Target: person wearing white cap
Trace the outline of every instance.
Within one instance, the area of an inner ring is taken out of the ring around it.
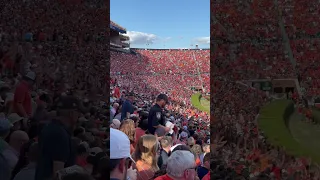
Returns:
[[[134,162],[130,154],[130,141],[126,134],[118,130],[111,128],[110,131],[110,180],[124,180],[128,179],[127,177],[130,173],[131,180],[136,178],[136,172],[135,172],[130,168],[129,170],[129,164],[130,162]]]

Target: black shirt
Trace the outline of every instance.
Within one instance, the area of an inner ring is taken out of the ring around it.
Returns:
[[[148,117],[148,130],[150,134],[154,134],[156,129],[155,127],[154,129],[154,126],[163,125],[164,127],[165,120],[162,109],[157,103],[156,105],[155,105],[150,109]]]
[[[75,152],[75,148],[72,142],[71,137],[71,133],[63,124],[56,120],[54,120],[44,128],[39,137],[39,148],[40,157],[37,165],[36,170],[35,180],[44,180],[53,177],[53,162],[56,161],[65,162],[65,168],[70,166],[75,165],[75,158],[76,160]]]

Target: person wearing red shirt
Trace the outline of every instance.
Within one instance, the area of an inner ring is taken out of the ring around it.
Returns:
[[[120,89],[117,85],[117,87],[115,87],[114,92],[114,97],[118,98],[119,99],[121,95],[120,93]]]
[[[17,114],[21,116],[21,117],[28,118],[32,115],[32,106],[31,95],[32,87],[35,81],[35,77],[36,77],[35,73],[30,71],[26,74],[18,85],[15,91],[14,96],[14,110]]]
[[[210,180],[210,172],[209,172],[201,179],[204,180]]]

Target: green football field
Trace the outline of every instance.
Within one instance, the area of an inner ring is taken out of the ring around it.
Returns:
[[[193,94],[191,98],[191,102],[193,106],[199,110],[209,113],[210,111],[210,101],[204,98],[202,98],[200,93],[195,93],[197,94]]]
[[[263,132],[266,137],[268,142],[276,146],[284,147],[287,152],[288,153],[297,157],[306,157],[311,158],[313,162],[320,163],[320,143],[318,142],[320,137],[320,123],[316,124],[317,125],[303,121],[305,119],[304,115],[300,115],[294,107],[292,102],[288,100],[276,100],[266,105],[261,109],[259,118],[258,122],[260,130]],[[318,122],[320,122],[320,114],[319,110],[314,110],[313,115]]]
[[[320,145],[319,141],[320,135],[320,125],[316,125],[302,121],[302,120],[306,118],[302,115],[298,114],[297,110],[290,117],[289,126],[290,132],[291,130],[292,137],[303,146],[307,148],[315,154],[320,152]]]

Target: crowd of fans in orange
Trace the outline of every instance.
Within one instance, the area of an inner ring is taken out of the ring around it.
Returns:
[[[276,1],[269,1],[265,0],[259,1],[254,0],[251,4],[247,1],[239,1],[232,3],[228,1],[211,2],[212,15],[211,24],[214,49],[211,70],[211,75],[214,79],[213,92],[211,99],[213,99],[211,112],[214,116],[215,124],[211,128],[215,149],[213,153],[214,157],[211,168],[215,177],[225,179],[318,179],[320,170],[318,166],[308,158],[290,156],[283,147],[275,147],[267,142],[263,132],[259,130],[257,123],[260,108],[272,100],[267,93],[238,82],[244,80],[267,79],[298,79],[304,98],[310,100],[319,96],[319,66],[318,60],[319,41],[318,2],[314,1],[307,2],[282,0]],[[299,108],[301,113],[307,116],[307,120],[311,118],[312,111]],[[295,101],[299,105],[303,100],[294,91]]]

